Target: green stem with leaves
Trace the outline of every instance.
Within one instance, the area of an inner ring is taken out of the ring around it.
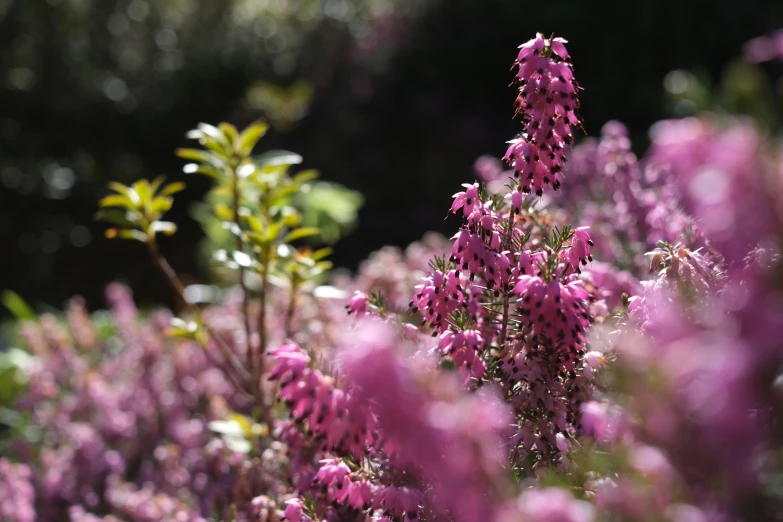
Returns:
[[[242,294],[242,312],[244,325],[246,344],[246,364],[250,373],[254,374],[254,367],[253,346],[251,332],[249,308],[249,293],[245,281],[245,268],[240,264],[238,270],[238,276],[239,284]],[[241,253],[245,251],[239,220],[240,198],[239,181],[240,177],[237,168],[232,168],[232,189],[233,219],[237,234],[236,247],[237,251]]]

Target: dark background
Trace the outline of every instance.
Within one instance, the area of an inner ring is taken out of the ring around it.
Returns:
[[[169,303],[170,295],[139,244],[102,239],[103,226],[91,220],[107,180],[127,181],[166,173],[170,180],[185,179],[189,185],[170,215],[181,231],[162,246],[176,268],[194,279],[204,274],[196,252],[201,231],[189,215],[189,202],[205,194],[209,180],[184,176],[173,149],[187,144],[184,133],[201,121],[242,125],[266,114],[246,100],[249,87],[261,80],[284,86],[303,80],[313,85],[314,95],[306,117],[272,129],[259,148],[285,148],[303,154],[306,166],[320,169],[325,177],[365,194],[358,229],[336,245],[335,264],[351,268],[382,244],[406,245],[431,229],[454,229],[443,221],[452,193],[473,177],[472,164],[482,154],[500,155],[520,124],[512,119],[514,92],[509,86],[517,46],[540,31],[568,38],[577,77],[583,87],[582,114],[588,134],[595,135],[606,120],[619,119],[628,124],[639,152],[645,150],[648,125],[669,114],[662,79],[672,69],[688,69],[716,81],[747,40],[783,26],[783,3],[779,0],[596,1],[446,0],[283,0],[278,2],[217,0],[122,0],[2,0],[0,4],[0,287],[13,289],[40,310],[61,306],[72,293],[85,296],[91,308],[103,306],[102,289],[112,280],[129,281],[142,303]],[[259,6],[277,4],[276,11]]]

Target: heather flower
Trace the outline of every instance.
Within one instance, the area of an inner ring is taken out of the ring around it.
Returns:
[[[284,517],[287,522],[296,522],[311,521],[311,519],[304,514],[303,505],[302,501],[297,498],[286,501],[286,507],[284,511]]]
[[[442,331],[445,327],[447,318],[463,304],[464,298],[459,277],[456,271],[445,272],[437,270],[424,279],[424,284],[417,286],[417,291],[409,305],[413,311],[421,311],[424,318],[423,324],[429,324],[437,331]]]
[[[570,356],[579,351],[579,347],[585,343],[585,333],[590,323],[590,317],[587,311],[588,294],[578,281],[564,284],[557,280],[547,282],[539,276],[525,276],[520,277],[513,290],[514,294],[520,296],[518,304],[519,312],[523,318],[533,329],[537,338],[541,336],[540,343],[545,338],[564,350],[566,355]]]
[[[23,464],[13,464],[4,458],[0,458],[0,520],[11,522],[32,522],[36,521],[35,504],[35,492],[31,481],[32,477],[30,468]]]
[[[397,347],[399,343],[388,329],[380,324],[368,323],[345,341],[342,356],[342,368],[348,381],[360,391],[357,396],[373,404],[380,428],[385,437],[396,449],[395,462],[411,470],[415,476],[431,487],[437,503],[431,507],[439,511],[448,510],[456,521],[475,521],[491,519],[499,505],[492,484],[500,475],[503,458],[500,430],[505,427],[504,412],[493,397],[482,394],[474,397],[462,396],[461,388],[444,376],[429,375],[431,371],[407,363]]]
[[[540,196],[545,185],[551,184],[556,191],[560,186],[559,174],[563,171],[566,162],[564,148],[573,142],[572,126],[580,126],[580,121],[575,112],[579,104],[577,96],[578,86],[574,80],[572,68],[564,45],[566,41],[560,38],[546,39],[539,33],[536,38],[522,45],[517,61],[518,70],[516,78],[520,85],[516,108],[523,119],[523,131],[520,137],[512,140],[504,159],[513,167],[523,192],[528,192],[532,189]]]
[[[730,264],[740,261],[746,254],[769,234],[773,216],[769,206],[764,165],[759,161],[760,137],[749,123],[737,122],[723,129],[705,120],[689,118],[682,120],[661,121],[651,131],[653,142],[652,156],[656,162],[671,171],[672,179],[681,192],[686,210],[697,219],[705,235]]]
[[[346,306],[347,311],[348,309],[348,314],[355,314],[357,318],[366,314],[368,309],[369,302],[369,298],[367,294],[363,292],[357,291]]]
[[[551,487],[542,489],[531,489],[524,492],[518,502],[519,514],[526,520],[537,522],[592,522],[595,518],[595,509],[587,502],[575,499],[567,490]]]

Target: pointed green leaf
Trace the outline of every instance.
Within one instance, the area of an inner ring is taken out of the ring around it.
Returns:
[[[130,198],[124,195],[114,194],[115,195],[110,195],[103,198],[99,201],[99,207],[119,207],[132,208],[134,205]]]
[[[176,155],[182,158],[213,166],[214,167],[221,167],[223,163],[220,159],[206,151],[197,149],[183,148],[176,149]]]
[[[145,242],[148,240],[147,235],[142,232],[137,230],[127,229],[121,229],[111,228],[105,231],[105,236],[110,239],[114,238],[134,240]]]
[[[313,227],[304,227],[292,231],[284,238],[284,242],[290,242],[301,238],[313,236],[320,234],[320,229]]]
[[[286,166],[300,164],[303,159],[300,155],[289,151],[279,150],[275,150],[271,151],[268,151],[259,155],[254,158],[255,162],[261,167]]]
[[[198,123],[197,129],[203,133],[204,135],[209,137],[216,141],[220,142],[225,144],[225,137],[222,131],[218,128],[212,125],[205,123]]]
[[[263,122],[256,122],[245,129],[239,137],[238,148],[238,152],[244,156],[246,156],[250,154],[257,143],[266,133],[268,129],[268,125]]]
[[[171,209],[173,202],[172,198],[164,197],[156,197],[152,202],[150,209],[151,213],[154,214],[161,215]]]
[[[310,170],[305,170],[298,173],[294,175],[292,179],[295,183],[300,185],[309,181],[316,179],[321,175],[319,171],[312,169],[308,169]]]
[[[165,176],[158,176],[151,184],[151,193],[153,194],[157,193],[158,190],[165,180]]]
[[[120,183],[116,182],[110,182],[107,184],[110,189],[120,194],[125,194],[126,196],[129,190],[129,187]]]
[[[254,216],[250,215],[246,215],[241,217],[249,227],[249,228],[255,232],[260,232],[263,230],[263,226],[261,222]]]
[[[21,296],[11,290],[5,289],[0,297],[2,303],[14,316],[18,320],[33,320],[37,317],[32,309],[24,300]]]
[[[151,186],[148,180],[142,179],[132,184],[132,190],[129,195],[131,198],[134,191],[137,195],[141,204],[145,204],[152,199],[152,193]]]
[[[310,257],[315,261],[319,261],[332,254],[333,250],[332,248],[327,247],[314,251]]]
[[[225,122],[221,122],[218,126],[219,129],[223,134],[230,145],[234,145],[239,136],[237,129],[234,125]]]
[[[221,177],[217,169],[203,165],[195,163],[191,163],[184,165],[183,170],[186,174],[190,174],[199,173],[204,174],[213,178],[220,181]]]
[[[170,196],[179,192],[185,190],[186,186],[184,182],[176,182],[166,185],[161,191],[159,195],[162,196]]]

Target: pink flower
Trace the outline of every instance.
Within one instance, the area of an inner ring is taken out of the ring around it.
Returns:
[[[551,184],[556,191],[560,185],[559,175],[567,162],[563,150],[574,141],[570,126],[581,124],[576,112],[578,105],[577,91],[580,89],[574,80],[565,45],[566,41],[560,38],[546,39],[539,33],[536,38],[522,45],[517,61],[518,68],[517,79],[520,85],[517,101],[518,112],[522,115],[524,128],[520,137],[511,141],[504,159],[514,168],[522,191],[528,192],[532,189],[540,196],[545,185]]]
[[[358,317],[360,317],[367,313],[369,301],[368,295],[360,291],[356,291],[354,295],[346,306],[349,315],[354,314]]]
[[[304,515],[303,510],[303,505],[302,501],[298,498],[294,498],[286,501],[286,507],[284,511],[284,516],[287,522],[300,522],[304,521],[311,520],[310,518]]]
[[[454,201],[451,208],[452,213],[455,213],[462,208],[463,215],[467,216],[471,214],[476,206],[481,204],[478,197],[478,183],[471,184],[462,184],[466,189],[465,191],[454,194]]]
[[[518,502],[519,511],[522,519],[534,522],[592,522],[595,517],[595,509],[587,502],[575,499],[567,490],[554,487],[540,489],[529,489],[523,493]]]

